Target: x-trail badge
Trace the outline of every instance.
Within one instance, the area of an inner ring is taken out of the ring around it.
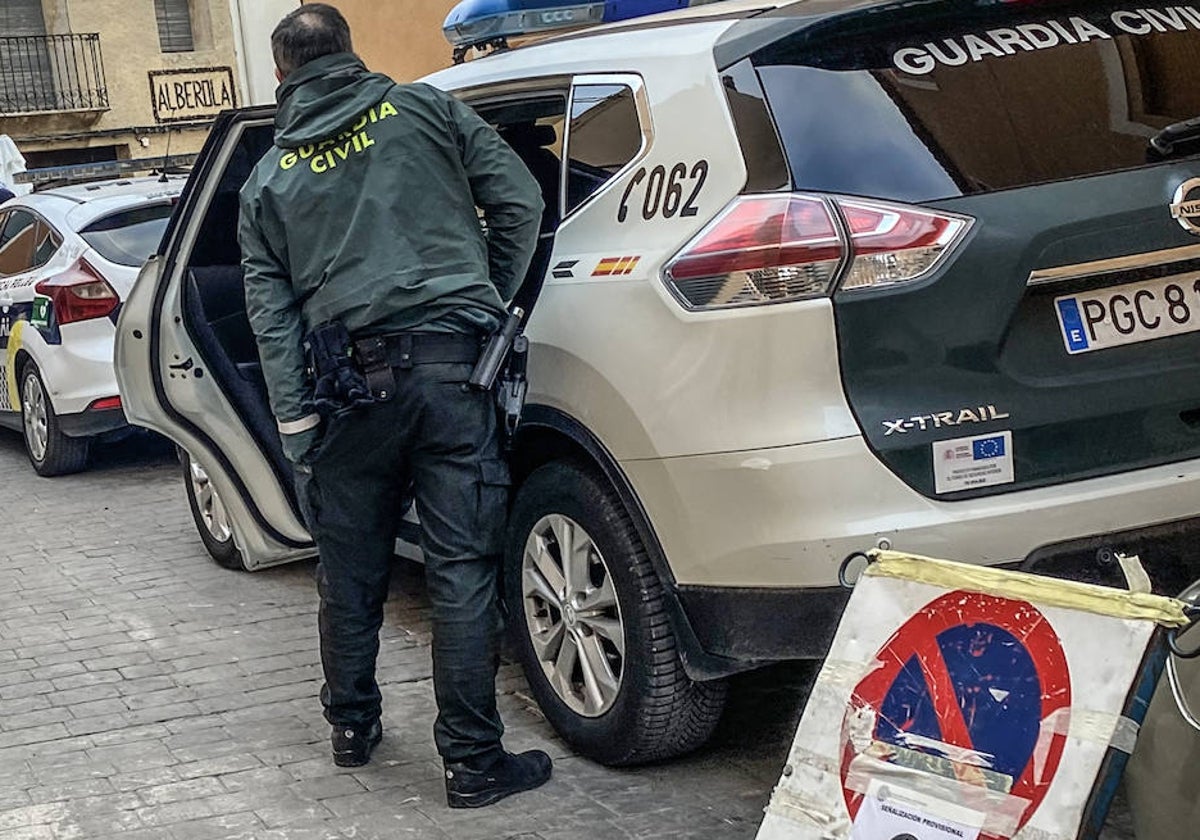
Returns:
[[[1183,228],[1192,234],[1200,235],[1200,178],[1192,178],[1180,184],[1174,194],[1170,208],[1171,216],[1176,219]]]

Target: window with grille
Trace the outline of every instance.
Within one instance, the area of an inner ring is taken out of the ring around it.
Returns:
[[[194,44],[190,5],[190,0],[154,0],[161,51],[166,52],[185,52],[194,50]]]

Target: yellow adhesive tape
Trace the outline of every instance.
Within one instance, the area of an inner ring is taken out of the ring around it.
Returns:
[[[1151,621],[1166,627],[1183,627],[1189,624],[1184,603],[1177,599],[1006,570],[875,549],[868,553],[873,561],[864,571],[865,575],[913,581],[949,590],[965,590],[1122,619]]]

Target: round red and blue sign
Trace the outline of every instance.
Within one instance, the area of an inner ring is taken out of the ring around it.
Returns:
[[[954,762],[968,751],[980,755],[988,770],[1013,780],[1008,792],[1029,802],[1016,829],[1028,822],[1050,787],[1063,755],[1071,702],[1070,675],[1059,637],[1043,614],[1028,602],[957,590],[932,601],[899,628],[877,653],[878,666],[859,683],[852,693],[843,726],[841,775],[847,808],[854,819],[863,800],[862,793],[845,787],[851,764],[858,753],[850,736],[851,720],[873,719],[874,753],[887,754],[890,747],[947,758],[963,783],[979,783],[972,766]],[[1005,840],[1010,836],[985,833],[980,837]]]

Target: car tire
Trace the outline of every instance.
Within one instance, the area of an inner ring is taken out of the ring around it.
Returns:
[[[246,571],[244,559],[234,540],[228,513],[207,472],[184,451],[179,452],[188,502],[196,529],[210,557],[221,567],[237,571]]]
[[[539,467],[522,484],[513,503],[506,546],[505,593],[510,631],[532,691],[549,722],[574,749],[597,762],[613,766],[644,763],[678,756],[706,743],[718,721],[728,692],[725,681],[694,682],[685,673],[668,615],[667,595],[628,512],[607,482],[594,472],[573,462],[557,461]],[[575,545],[573,575],[563,571],[562,544]]]
[[[19,389],[23,436],[28,457],[37,474],[44,477],[59,476],[78,472],[84,469],[87,463],[90,446],[90,437],[71,437],[64,434],[36,364],[30,361],[22,369]]]

